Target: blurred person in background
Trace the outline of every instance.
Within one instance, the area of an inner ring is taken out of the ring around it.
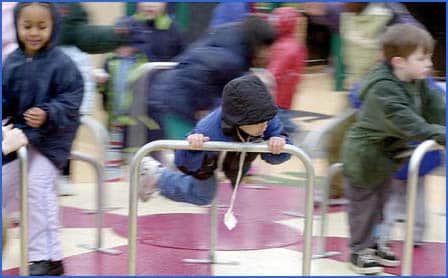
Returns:
[[[224,2],[218,4],[213,11],[212,18],[209,24],[209,28],[214,28],[224,24],[239,22],[243,21],[250,13],[251,11],[250,3],[244,2]]]
[[[93,74],[93,68],[89,54],[99,54],[109,52],[114,50],[119,46],[128,42],[128,30],[120,26],[98,25],[94,25],[90,24],[89,16],[82,3],[76,2],[62,2],[56,4],[62,19],[61,24],[61,33],[58,39],[59,45],[63,52],[69,56],[75,63],[82,75],[84,82],[84,90],[85,92],[80,112],[82,116],[93,115],[96,104],[96,83]],[[58,184],[59,196],[69,196],[75,194],[75,188],[70,182],[70,159],[64,169]]]
[[[170,61],[184,50],[185,44],[180,28],[170,17],[166,12],[166,7],[167,3],[163,2],[139,2],[137,5],[137,11],[130,19],[129,28],[132,32],[131,40],[133,45],[137,46],[143,53],[145,53],[149,62],[159,62]]]
[[[2,2],[2,59],[2,64],[7,56],[18,47],[15,30],[14,23],[14,19],[13,12],[14,8],[17,3],[15,2]]]
[[[131,39],[129,43],[124,44],[120,46],[113,52],[107,54],[104,66],[103,76],[97,75],[98,91],[102,96],[103,109],[108,113],[107,122],[107,126],[109,133],[109,141],[107,147],[105,166],[105,182],[115,182],[123,180],[123,174],[121,171],[121,166],[126,159],[123,152],[126,142],[126,130],[128,126],[137,124],[138,119],[131,117],[129,110],[133,101],[133,91],[129,84],[141,76],[137,68],[147,62],[147,58],[144,52],[141,51],[138,44]],[[117,21],[116,26],[118,26],[129,29],[129,34],[132,39],[135,30],[131,27],[132,23],[132,19],[128,17],[123,17]]]
[[[163,71],[155,77],[149,85],[148,96],[148,115],[158,123],[161,129],[149,131],[149,141],[165,138],[170,139],[183,139],[185,135],[195,124],[199,120],[220,104],[222,91],[227,82],[248,72],[251,67],[262,67],[266,66],[269,48],[276,38],[275,30],[268,22],[255,16],[249,16],[242,22],[225,25],[211,30],[182,54],[174,60],[179,63],[174,69]]]
[[[309,2],[304,4],[304,12],[311,21],[316,24],[327,26],[331,33],[331,54],[331,62],[333,66],[335,83],[334,88],[337,91],[344,91],[344,69],[342,45],[340,33],[340,15],[344,10],[344,2]]]
[[[291,7],[282,7],[274,10],[272,14],[272,22],[276,29],[278,38],[271,47],[267,69],[275,77],[276,85],[274,93],[276,102],[279,108],[278,115],[284,126],[286,131],[291,139],[298,132],[298,128],[296,124],[292,122],[291,107],[294,95],[297,91],[297,87],[300,82],[300,78],[305,68],[305,61],[307,58],[307,50],[305,45],[299,43],[295,35],[297,24],[301,16],[297,10]]]

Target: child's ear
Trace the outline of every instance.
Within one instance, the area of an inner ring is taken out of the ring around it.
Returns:
[[[398,68],[403,67],[403,65],[405,61],[405,59],[401,57],[396,56],[391,59],[391,64],[394,68]]]

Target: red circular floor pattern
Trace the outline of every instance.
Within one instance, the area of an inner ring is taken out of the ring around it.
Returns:
[[[180,249],[201,250],[208,250],[209,246],[209,214],[160,214],[156,215],[141,216],[138,220],[137,237],[139,243]],[[292,229],[280,224],[260,220],[256,221],[247,221],[241,220],[233,230],[229,231],[224,225],[222,221],[223,216],[220,212],[219,222],[217,250],[248,250],[281,247],[299,243],[301,238],[298,232]],[[127,225],[124,223],[117,223],[113,228],[116,233],[127,238]]]
[[[227,208],[219,209],[219,217],[218,242],[217,246],[218,250],[252,250],[287,246],[301,241],[301,236],[298,231],[281,224],[274,223],[274,221],[292,218],[282,213],[282,211],[303,211],[304,197],[304,188],[285,186],[269,186],[265,189],[246,188],[243,183],[236,197],[234,210],[238,223],[235,229],[229,232],[223,223],[223,215]],[[173,248],[186,249],[207,250],[209,246],[210,215],[206,214],[159,214],[155,215],[139,216],[138,221],[137,236],[140,243]],[[232,189],[228,184],[219,184],[218,200],[220,205],[229,205]],[[127,218],[112,224],[114,231],[123,237],[127,237],[128,231]],[[152,202],[148,202],[149,207]]]

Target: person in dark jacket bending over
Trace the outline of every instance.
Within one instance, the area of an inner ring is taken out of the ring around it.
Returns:
[[[27,3],[23,2],[16,6],[14,15],[19,47],[7,57],[3,68],[2,99],[3,119],[24,132],[29,142],[28,153],[28,175],[29,189],[28,194],[29,218],[28,250],[30,265],[30,275],[62,275],[64,271],[62,261],[62,248],[59,238],[59,226],[58,205],[55,184],[60,170],[66,162],[79,124],[79,110],[83,96],[83,79],[74,62],[55,46],[59,27],[57,12],[52,3]],[[3,202],[6,211],[12,208],[19,188],[19,162],[13,153],[5,157],[2,168]]]
[[[382,215],[385,203],[390,193],[390,182],[394,174],[407,159],[396,156],[408,148],[411,141],[422,141],[431,139],[445,146],[445,101],[439,92],[431,87],[426,79],[432,68],[431,58],[434,42],[430,34],[425,30],[410,24],[396,24],[387,29],[382,41],[383,56],[385,60],[367,75],[362,82],[360,98],[363,102],[356,121],[345,135],[342,152],[342,160],[344,164],[344,175],[347,181],[346,194],[350,202],[349,209],[350,247],[352,251],[350,258],[351,267],[359,274],[372,274],[382,272],[382,266],[399,266],[399,260],[395,255],[380,239]]]
[[[237,142],[259,142],[267,140],[270,153],[261,153],[261,158],[271,164],[279,164],[289,159],[291,154],[282,153],[283,145],[291,143],[283,129],[283,125],[276,115],[277,111],[276,105],[267,89],[260,79],[254,75],[246,75],[231,81],[224,87],[222,105],[200,121],[187,137],[189,144],[195,148],[200,149],[204,142],[208,141]],[[216,194],[217,182],[215,175],[215,171],[218,167],[219,152],[208,152],[196,150],[178,150],[175,154],[175,164],[181,172],[168,169],[160,166],[159,162],[149,157],[145,157],[140,164],[139,198],[146,202],[158,189],[162,195],[172,200],[200,205],[210,204]],[[258,153],[247,153],[240,168],[240,152],[226,152],[222,165],[222,169],[234,187],[240,170],[243,177],[248,171],[252,161],[257,157]]]
[[[220,104],[224,86],[233,79],[243,75],[252,67],[262,67],[266,65],[269,46],[276,40],[276,35],[272,26],[264,20],[255,16],[249,16],[242,22],[230,24],[211,29],[204,37],[189,47],[184,53],[177,57],[174,61],[179,63],[174,69],[163,71],[150,80],[148,95],[148,116],[160,124],[161,130],[149,133],[149,141],[160,139],[182,139],[187,132],[191,130],[198,121]]]

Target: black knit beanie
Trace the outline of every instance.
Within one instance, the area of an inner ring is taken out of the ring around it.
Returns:
[[[233,80],[226,84],[223,90],[222,105],[222,116],[223,124],[232,127],[244,125],[256,124],[270,120],[277,114],[277,107],[270,93],[264,84],[259,78],[252,74],[248,74]]]

